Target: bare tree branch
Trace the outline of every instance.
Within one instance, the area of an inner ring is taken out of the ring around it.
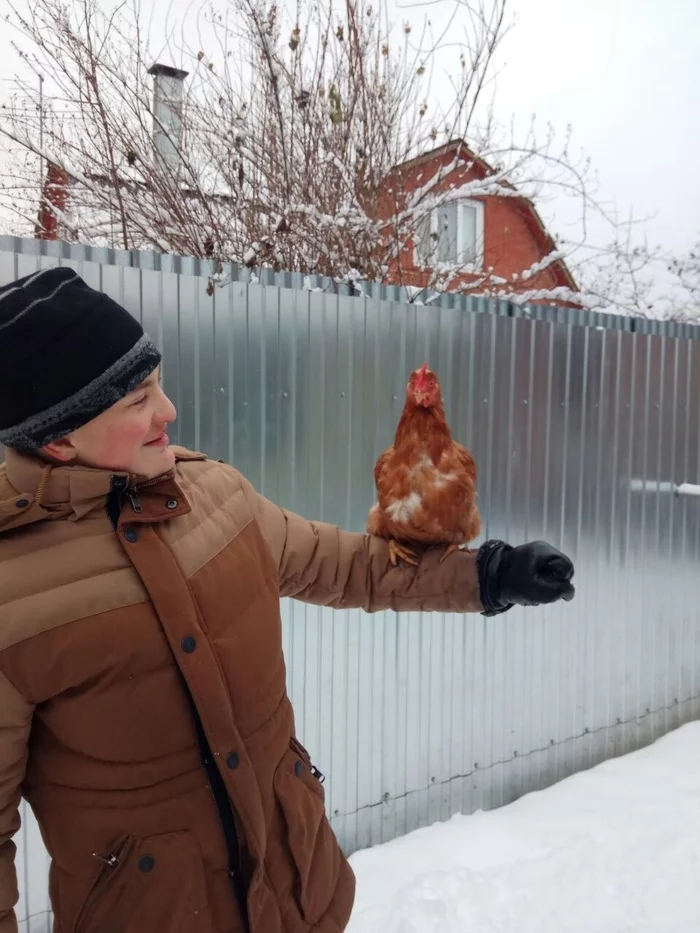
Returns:
[[[156,48],[143,26],[138,1],[119,0],[109,9],[97,0],[35,0],[24,13],[10,2],[9,24],[17,31],[16,47],[25,64],[44,77],[43,107],[39,107],[36,88],[22,81],[0,107],[0,137],[60,170],[72,181],[67,204],[43,192],[44,204],[60,223],[63,236],[123,248],[142,248],[332,276],[415,285],[402,259],[412,252],[422,223],[437,208],[458,199],[574,197],[579,205],[583,238],[555,243],[541,263],[504,279],[471,263],[436,264],[414,293],[425,297],[444,290],[574,301],[598,308],[618,299],[625,311],[645,312],[644,264],[651,254],[633,249],[617,216],[596,199],[596,179],[585,156],[571,157],[569,131],[559,141],[550,127],[539,133],[533,121],[522,137],[499,126],[487,95],[493,83],[495,55],[509,29],[507,0],[455,0],[446,28],[435,37],[430,21],[391,25],[385,0],[345,0],[337,5],[301,0],[283,7],[272,0],[216,0],[194,8],[178,32],[169,16]],[[155,115],[149,67],[160,58],[189,71],[182,107],[182,135],[176,139]],[[26,158],[0,182],[0,204],[11,212],[15,233],[35,224],[39,200]],[[444,142],[457,139],[468,145],[422,181],[402,166]],[[541,288],[546,272],[565,259],[589,286],[583,293]],[[611,226],[613,244],[600,252],[587,251],[586,218],[594,212]],[[177,165],[159,155],[154,147],[154,126],[173,143]],[[447,75],[452,92],[441,99],[432,89]],[[602,256],[615,274],[604,275]],[[624,295],[615,276],[627,283]]]

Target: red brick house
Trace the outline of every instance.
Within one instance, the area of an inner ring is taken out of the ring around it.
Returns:
[[[501,180],[498,185],[509,194],[469,194],[469,190],[484,191],[483,183],[496,175],[495,170],[477,156],[460,140],[455,140],[396,167],[388,178],[378,202],[381,214],[388,221],[410,211],[412,200],[416,205],[416,213],[426,214],[426,204],[438,202],[418,223],[416,232],[400,255],[389,264],[389,277],[392,282],[424,288],[429,285],[436,267],[470,270],[451,274],[447,289],[454,290],[469,285],[496,290],[507,285],[509,291],[526,292],[561,289],[576,292],[578,287],[563,259],[545,260],[556,248],[532,202],[519,194],[512,185]],[[448,192],[451,198],[440,205],[440,196]],[[465,191],[465,197],[459,197],[460,189]],[[557,304],[572,304],[562,300]]]
[[[387,177],[377,197],[373,199],[380,217],[389,227],[404,217],[404,229],[398,233],[398,240],[405,244],[399,256],[389,260],[387,278],[390,284],[427,288],[434,284],[436,270],[443,270],[439,287],[449,291],[468,289],[477,293],[519,292],[530,300],[574,306],[570,294],[579,290],[563,259],[550,257],[557,247],[546,230],[532,202],[518,193],[512,185],[497,176],[494,169],[478,157],[460,140],[455,140],[396,167]],[[61,235],[61,218],[69,197],[70,179],[64,170],[49,164],[35,236],[44,239],[58,239]],[[493,187],[490,180],[505,194],[483,193]],[[417,223],[411,220],[413,207],[420,218]],[[108,184],[107,178],[97,180]]]
[[[61,218],[69,199],[69,192],[70,178],[64,170],[49,161],[43,189],[35,232],[35,239],[54,240],[60,239],[62,227]]]

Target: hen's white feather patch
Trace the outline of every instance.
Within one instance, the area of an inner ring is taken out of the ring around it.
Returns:
[[[456,479],[457,478],[457,474],[453,472],[449,473],[445,473],[438,471],[436,471],[434,482],[435,488],[442,488],[447,485],[447,483]]]
[[[387,508],[387,512],[394,521],[399,522],[408,522],[415,514],[422,504],[421,496],[414,491],[404,498],[394,500]]]

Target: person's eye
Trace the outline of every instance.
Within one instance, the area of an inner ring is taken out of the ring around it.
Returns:
[[[133,401],[129,407],[141,407],[145,403],[147,399],[147,395],[144,395]]]

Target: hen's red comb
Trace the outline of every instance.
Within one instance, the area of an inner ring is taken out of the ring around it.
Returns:
[[[426,374],[428,367],[427,361],[422,366],[419,372],[416,384],[416,389],[421,389],[424,385]]]

